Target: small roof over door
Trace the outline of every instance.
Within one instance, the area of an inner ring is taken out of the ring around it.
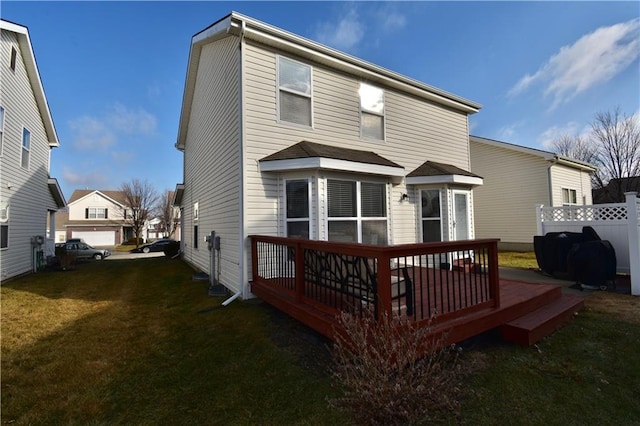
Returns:
[[[453,165],[429,161],[427,161],[408,174],[406,181],[407,184],[440,184],[447,183],[462,184],[476,186],[483,184],[483,178],[477,175]]]

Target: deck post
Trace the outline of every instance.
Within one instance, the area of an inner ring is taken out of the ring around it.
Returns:
[[[257,239],[250,236],[251,246],[251,258],[252,270],[251,279],[252,281],[256,279],[258,275],[258,264],[257,243],[258,243]]]
[[[300,242],[296,242],[294,246],[295,254],[295,294],[296,302],[301,302],[304,295],[305,281],[305,275],[304,254],[304,250],[301,246]]]
[[[631,290],[631,294],[635,296],[640,296],[640,225],[638,217],[638,201],[636,192],[625,192],[627,209],[628,242],[629,246],[630,266]]]
[[[381,320],[381,315],[386,314],[389,318],[392,312],[391,299],[391,284],[390,261],[389,255],[385,253],[380,253],[377,257],[377,288],[378,310],[378,320]]]
[[[493,298],[494,302],[494,307],[499,308],[500,306],[500,300],[499,277],[498,246],[498,239],[489,243],[489,283]]]

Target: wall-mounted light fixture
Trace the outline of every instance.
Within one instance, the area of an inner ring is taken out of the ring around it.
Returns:
[[[407,193],[403,193],[401,196],[401,201],[405,201],[409,199],[409,197]]]

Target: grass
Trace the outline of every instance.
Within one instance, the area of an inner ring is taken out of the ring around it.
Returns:
[[[191,281],[192,270],[182,263],[161,257],[132,260],[112,260],[82,263],[73,271],[40,273],[5,283],[1,288],[2,422],[20,424],[307,424],[319,425],[348,424],[350,419],[328,407],[327,400],[339,396],[339,389],[331,382],[329,353],[324,339],[260,301],[237,301],[221,309],[222,298],[208,297],[206,283]],[[632,424],[639,420],[640,363],[634,361],[640,339],[640,298],[596,291],[587,297],[587,308],[562,329],[530,349],[504,344],[489,334],[465,343],[460,361],[469,372],[459,414],[442,414],[435,421],[444,424]]]
[[[499,251],[498,256],[498,260],[499,266],[503,267],[507,267],[527,269],[538,269],[538,264],[534,252],[523,252],[503,251]]]

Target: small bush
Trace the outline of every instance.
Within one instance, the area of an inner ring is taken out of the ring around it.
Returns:
[[[457,351],[452,347],[442,347],[442,338],[429,337],[430,327],[417,328],[409,321],[385,317],[376,322],[371,314],[362,318],[343,312],[339,318],[339,323],[345,333],[337,332],[332,352],[333,366],[333,376],[342,387],[343,397],[329,401],[332,407],[349,412],[357,424],[374,425],[397,425],[429,423],[429,412],[446,410],[457,411],[457,399],[460,392],[459,382],[462,377],[457,361]]]

